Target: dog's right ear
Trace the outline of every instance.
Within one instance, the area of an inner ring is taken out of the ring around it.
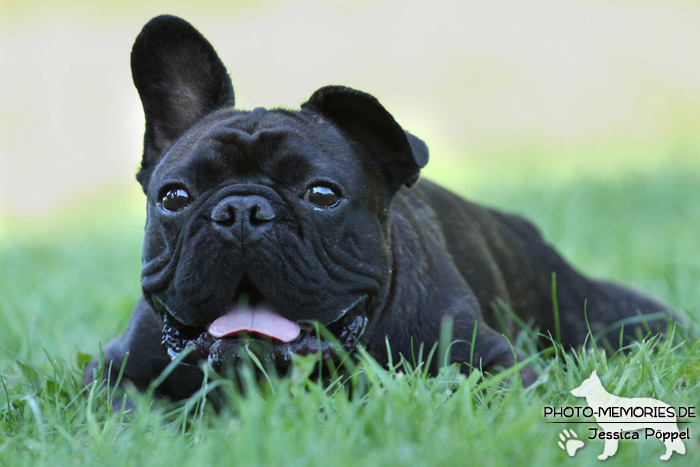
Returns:
[[[173,16],[163,15],[153,19],[146,24],[136,39],[131,54],[132,78],[141,98],[146,122],[142,162],[137,177],[145,192],[153,169],[171,145],[190,127],[208,113],[218,109],[234,106],[234,94],[231,80],[225,68],[211,44],[188,22]]]
[[[403,186],[411,187],[418,179],[420,170],[428,163],[429,153],[427,145],[419,138],[403,130],[393,117],[374,96],[345,86],[331,85],[317,90],[301,108],[319,113],[330,120],[349,136],[365,147],[379,166],[391,194],[393,194]]]

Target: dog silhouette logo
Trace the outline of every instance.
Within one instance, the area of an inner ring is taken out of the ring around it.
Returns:
[[[595,370],[590,376],[570,393],[575,396],[585,398],[587,404],[592,410],[597,423],[602,430],[591,429],[593,436],[605,440],[603,453],[598,456],[601,461],[617,453],[619,439],[639,439],[639,435],[636,430],[644,430],[646,438],[653,437],[663,442],[666,448],[665,453],[659,459],[668,460],[674,452],[685,455],[686,449],[682,440],[684,433],[679,431],[674,410],[670,405],[653,398],[629,398],[616,396],[608,392],[603,386]]]

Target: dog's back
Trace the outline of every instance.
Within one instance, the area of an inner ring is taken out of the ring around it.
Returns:
[[[619,346],[620,325],[624,323],[623,343],[651,332],[663,331],[666,326],[667,307],[637,292],[613,283],[588,278],[573,268],[551,247],[545,242],[540,233],[530,222],[519,216],[505,213],[470,202],[431,182],[422,179],[414,189],[405,194],[430,206],[439,225],[446,245],[458,269],[476,296],[485,320],[490,325],[512,334],[515,326],[506,313],[495,312],[493,308],[505,304],[524,320],[555,337],[555,324],[552,291],[552,274],[556,274],[556,289],[559,311],[561,342],[566,346],[576,346],[582,344],[588,332],[586,318],[595,337],[607,336],[607,341],[614,347]]]

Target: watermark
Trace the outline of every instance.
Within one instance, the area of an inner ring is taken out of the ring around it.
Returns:
[[[687,451],[683,440],[690,440],[690,429],[681,425],[696,417],[696,406],[682,406],[674,407],[662,401],[647,397],[622,397],[609,393],[603,386],[595,371],[578,386],[570,391],[572,395],[585,399],[587,406],[544,407],[543,412],[544,417],[549,423],[587,424],[596,423],[598,427],[589,427],[587,436],[577,434],[573,429],[564,429],[558,434],[559,440],[556,444],[570,456],[574,456],[585,444],[586,440],[604,440],[603,452],[598,456],[598,460],[604,460],[617,453],[619,440],[656,439],[663,443],[666,449],[659,459],[667,460],[675,453],[682,455]]]

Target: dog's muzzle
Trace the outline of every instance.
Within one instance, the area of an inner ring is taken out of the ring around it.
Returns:
[[[242,243],[246,241],[253,241],[265,231],[276,218],[276,214],[271,202],[261,195],[233,195],[225,198],[218,203],[211,212],[211,217],[214,227],[224,238]]]

